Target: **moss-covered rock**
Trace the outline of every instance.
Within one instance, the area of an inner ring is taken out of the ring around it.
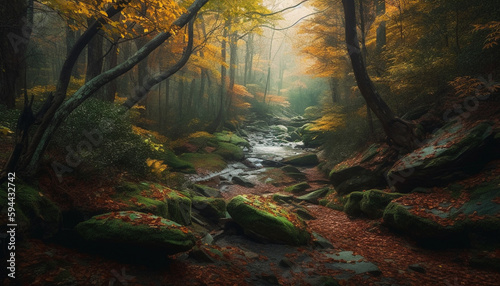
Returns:
[[[0,191],[0,213],[6,213],[10,203],[14,202],[15,213],[14,222],[8,220],[9,216],[1,216],[0,221],[1,225],[4,226],[9,223],[17,223],[19,233],[28,233],[37,238],[47,238],[51,237],[58,232],[61,225],[61,212],[59,208],[39,190],[35,187],[24,184],[17,180],[15,186],[15,201],[10,200],[7,191],[7,183],[2,186],[5,191]]]
[[[224,199],[218,198],[210,198],[198,196],[194,196],[192,200],[192,207],[196,210],[203,216],[212,219],[224,218],[226,215],[226,203]]]
[[[320,163],[319,162],[317,155],[313,153],[304,153],[306,154],[302,154],[285,158],[286,159],[283,159],[282,163],[295,166],[314,166]]]
[[[293,166],[287,165],[280,168],[286,175],[298,181],[306,180],[306,175],[300,171],[300,170]]]
[[[330,180],[339,194],[343,195],[348,194],[354,191],[360,191],[368,189],[376,188],[385,186],[386,184],[384,177],[380,171],[374,171],[358,165],[350,166],[344,163],[340,163],[334,167],[331,171],[329,175]]]
[[[347,200],[344,206],[344,207],[343,211],[349,215],[354,216],[358,216],[362,214],[360,206],[360,203],[363,198],[363,192],[352,192],[347,196]]]
[[[230,143],[239,146],[246,147],[250,147],[250,145],[248,141],[231,132],[225,131],[218,133],[214,133],[215,136],[217,141],[221,142]]]
[[[311,187],[307,182],[303,182],[290,186],[284,188],[284,191],[293,193],[295,194],[303,192]]]
[[[186,195],[166,187],[160,184],[148,182],[135,183],[129,182],[124,182],[115,188],[116,192],[112,198],[116,203],[124,205],[120,210],[139,211],[137,212],[151,213],[174,221],[183,225],[189,225],[191,222],[191,200]]]
[[[389,203],[393,200],[403,196],[403,194],[397,193],[390,193],[379,190],[373,189],[375,190],[369,190],[363,193],[363,197],[360,203],[360,210],[367,216],[371,218],[378,218],[382,217],[384,210]]]
[[[244,159],[244,154],[242,149],[234,144],[230,143],[220,142],[217,149],[214,153],[219,155],[223,158],[229,161],[240,161]]]
[[[174,222],[160,217],[139,212],[127,211],[121,212],[113,212],[95,216],[88,220],[80,223],[75,227],[76,231],[84,240],[93,244],[99,244],[105,247],[125,247],[146,249],[154,251],[162,251],[168,254],[173,254],[186,251],[192,248],[195,244],[195,237],[188,229]]]
[[[483,122],[470,129],[463,128],[462,124],[449,124],[436,132],[431,139],[422,147],[403,157],[394,164],[387,174],[387,180],[398,192],[409,192],[417,187],[430,187],[438,185],[442,185],[453,180],[478,171],[488,162],[494,159],[495,152],[498,148],[495,144],[494,135],[491,122]]]
[[[184,160],[182,160],[178,157],[172,152],[172,151],[168,150],[164,152],[164,153],[160,155],[159,160],[163,160],[166,165],[171,169],[175,171],[179,171],[185,173],[194,173],[195,171],[193,164]]]
[[[310,192],[309,193],[299,197],[297,197],[298,200],[303,201],[310,202],[308,203],[318,204],[320,198],[324,197],[331,189],[327,187],[326,187],[324,188],[323,188]]]
[[[305,227],[305,223],[298,217],[294,213],[290,212],[284,208],[273,203],[272,200],[257,196],[241,195],[233,198],[227,205],[227,210],[234,220],[244,228],[246,234],[272,242],[294,245],[304,245],[309,241],[310,236]]]
[[[423,240],[430,240],[447,239],[460,233],[463,229],[459,226],[443,226],[434,221],[424,217],[418,216],[409,211],[414,207],[402,205],[396,202],[392,202],[384,209],[383,218],[385,224],[399,231],[406,233],[416,239]]]
[[[197,171],[210,172],[215,172],[220,171],[227,167],[227,163],[225,161],[220,155],[216,154],[189,153],[185,153],[180,156],[180,160],[181,159],[190,163],[194,166]]]
[[[311,123],[307,123],[302,126],[298,131],[300,135],[305,147],[312,148],[319,147],[325,143],[327,142],[326,133],[327,132],[313,130],[314,125]]]

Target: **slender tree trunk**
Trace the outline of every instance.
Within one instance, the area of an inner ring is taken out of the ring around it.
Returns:
[[[345,24],[346,42],[354,73],[360,92],[365,99],[368,105],[380,121],[387,136],[394,144],[409,150],[411,150],[417,146],[417,139],[414,133],[414,124],[403,120],[395,116],[391,109],[387,105],[380,96],[374,86],[366,70],[359,45],[356,28],[356,17],[354,0],[342,0],[346,22]]]
[[[271,39],[270,43],[269,54],[269,59],[267,75],[266,83],[264,93],[263,104],[264,102],[265,104],[268,91],[270,88],[271,67],[272,57],[272,49],[273,41],[275,30],[273,30]]]
[[[105,101],[112,102],[114,102],[116,93],[118,88],[117,79],[114,80],[110,81],[109,83],[105,85],[105,90],[106,91],[101,94],[101,99]],[[116,43],[111,48],[107,63],[108,69],[110,69],[116,66],[117,65],[118,55],[118,47]]]
[[[363,60],[366,66],[367,62],[367,56],[366,40],[365,23],[364,2],[364,0],[359,0],[359,9],[360,21],[361,43]],[[371,110],[368,105],[366,105],[367,115],[367,125],[368,123],[370,133],[373,134],[374,132],[374,128],[372,118]]]
[[[3,1],[0,11],[0,104],[6,105],[9,108],[15,108],[15,98],[21,94],[24,87],[22,83],[26,70],[26,60],[25,56],[28,44],[30,39],[33,20],[33,0],[18,0],[16,1]]]
[[[169,32],[160,33],[132,56],[122,63],[96,77],[79,89],[75,94],[65,101],[67,89],[72,69],[79,55],[95,34],[99,31],[104,19],[100,19],[86,30],[75,44],[70,54],[66,59],[61,71],[60,76],[54,97],[47,101],[48,108],[39,116],[43,116],[31,142],[25,149],[19,161],[14,163],[15,169],[29,176],[36,172],[41,157],[44,153],[53,134],[70,113],[92,95],[96,91],[105,84],[123,74],[132,68],[173,35]],[[195,0],[195,2],[189,7],[187,11],[174,21],[173,26],[184,27],[209,0]],[[121,11],[124,7],[124,2],[119,2],[118,4],[111,7],[106,11],[109,18]],[[3,178],[5,173],[12,170],[3,169],[1,176]],[[8,165],[11,163],[9,159]]]

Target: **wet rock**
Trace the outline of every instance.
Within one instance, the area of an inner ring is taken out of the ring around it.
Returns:
[[[494,159],[498,147],[492,127],[493,123],[489,122],[483,122],[470,129],[464,128],[460,123],[448,124],[434,134],[432,139],[420,148],[405,156],[396,162],[390,169],[387,175],[387,181],[399,192],[409,192],[417,187],[429,187],[442,185],[446,183],[479,171],[486,163]]]
[[[255,187],[255,184],[243,178],[236,176],[234,177],[233,177],[231,181],[234,183],[244,187],[251,188]]]
[[[342,195],[348,194],[355,191],[359,191],[381,187],[385,186],[387,184],[381,172],[379,171],[376,172],[365,168],[361,166],[357,165],[350,167],[344,164],[345,163],[340,163],[333,168],[329,175],[330,180],[339,194]]]
[[[288,132],[288,128],[286,126],[282,125],[273,125],[269,127],[269,128],[273,134],[277,135],[282,134],[286,134]]]
[[[156,216],[138,212],[128,211],[124,212],[116,212],[95,216],[88,220],[78,224],[75,229],[80,236],[86,241],[96,246],[100,246],[104,249],[119,247],[124,247],[127,249],[144,249],[150,251],[163,252],[167,254],[173,254],[189,250],[195,245],[195,237],[188,229],[172,221]]]
[[[198,184],[194,184],[193,186],[195,191],[203,196],[208,197],[222,197],[218,189],[213,188],[203,185]]]
[[[285,257],[281,259],[279,263],[280,266],[286,268],[292,268],[294,265],[294,263],[287,258]]]
[[[304,153],[306,154],[302,154],[294,156],[288,157],[282,160],[282,163],[295,166],[314,166],[320,163],[319,162],[317,155],[312,153]]]
[[[374,276],[378,276],[382,274],[379,268],[374,264],[370,262],[364,261],[362,256],[358,255],[353,255],[353,251],[343,251],[336,254],[325,254],[329,257],[335,259],[333,260],[342,261],[339,263],[335,263],[330,267],[338,269],[350,270],[355,272],[355,274],[359,274],[366,273]]]
[[[207,154],[197,153],[184,153],[179,157],[180,159],[188,162],[193,165],[195,169],[200,169],[204,171],[208,171],[215,172],[220,171],[227,167],[227,163],[220,155],[211,153]]]
[[[286,165],[283,163],[270,160],[264,160],[260,163],[264,166],[267,167],[274,167],[278,168]]]
[[[230,143],[238,146],[245,147],[250,147],[250,145],[247,140],[244,139],[233,133],[234,132],[222,131],[224,132],[214,133],[215,138],[216,136],[217,141],[224,143]]]
[[[298,181],[301,180],[306,180],[306,175],[299,170],[295,167],[288,165],[287,165],[280,168],[286,175]]]
[[[315,232],[312,232],[313,240],[313,244],[315,248],[326,249],[333,249],[334,247],[332,243],[320,235]]]
[[[302,182],[291,186],[285,187],[284,190],[286,192],[290,192],[295,194],[303,192],[311,187],[307,182]]]
[[[296,198],[299,200],[304,201],[315,204],[318,204],[320,198],[324,197],[331,189],[327,187],[326,187],[308,193],[308,194],[298,197]]]

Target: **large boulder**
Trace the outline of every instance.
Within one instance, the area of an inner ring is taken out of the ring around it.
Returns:
[[[347,196],[347,200],[344,206],[344,212],[350,215],[355,216],[364,215],[370,218],[378,218],[382,217],[384,210],[389,203],[393,200],[403,196],[403,194],[395,193],[390,193],[379,190],[374,189],[363,192],[352,192]]]
[[[395,188],[398,192],[409,192],[418,187],[428,187],[445,184],[455,179],[463,177],[479,171],[489,161],[498,156],[498,147],[499,141],[495,139],[495,134],[492,127],[494,123],[488,122],[482,122],[471,128],[464,128],[460,123],[449,124],[436,132],[431,140],[428,141],[425,145],[400,159],[391,167],[387,174],[387,180],[391,186]]]
[[[236,145],[231,143],[220,142],[217,149],[214,153],[219,155],[225,159],[229,161],[240,161],[244,159],[244,154],[242,149]]]
[[[276,243],[282,243],[292,245],[302,245],[307,244],[311,235],[307,232],[305,223],[295,214],[289,211],[283,207],[276,204],[270,199],[258,196],[244,195],[240,195],[233,198],[227,205],[227,210],[233,219],[242,226],[246,234],[255,238]]]
[[[116,192],[112,197],[119,210],[128,210],[154,214],[174,221],[183,225],[189,225],[191,222],[191,201],[188,197],[181,193],[156,183],[146,182],[137,183],[125,182],[115,188]]]
[[[497,178],[492,181],[481,183],[473,187],[466,185],[464,190],[460,185],[452,185],[445,189],[426,194],[414,193],[393,201],[387,206],[383,214],[384,223],[390,227],[407,234],[417,239],[436,243],[442,240],[467,240],[469,244],[474,240],[483,241],[497,241],[500,231],[500,184],[500,180]]]
[[[298,130],[299,135],[300,134],[305,147],[312,148],[320,147],[322,145],[327,142],[327,136],[325,131],[318,131],[314,130],[314,126],[312,123],[308,123],[304,125]]]
[[[169,254],[174,254],[190,250],[195,244],[195,237],[188,229],[172,221],[156,216],[139,212],[129,211],[124,211],[120,212],[113,212],[95,216],[90,219],[80,223],[75,228],[78,234],[87,242],[97,246],[101,246],[105,249],[109,247],[111,248],[120,247],[127,249],[141,249],[158,252],[159,251]]]
[[[387,145],[373,144],[367,148],[364,152],[358,154],[353,157],[334,166],[329,174],[329,178],[339,195],[345,195],[355,191],[360,191],[372,189],[383,189],[387,184],[384,174],[387,170],[394,162],[394,150],[391,150]]]
[[[231,132],[227,131],[225,131],[218,133],[214,133],[214,135],[219,142],[230,143],[238,146],[245,147],[250,147],[250,145],[248,141]]]
[[[319,164],[319,161],[317,155],[313,153],[304,153],[306,154],[301,154],[289,157],[286,158],[282,160],[282,163],[289,165],[296,166],[314,166]]]

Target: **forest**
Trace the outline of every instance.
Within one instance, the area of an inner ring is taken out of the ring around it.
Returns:
[[[15,0],[0,2],[0,285],[463,285],[497,285],[500,280],[500,27],[500,6],[497,0],[246,0]]]

